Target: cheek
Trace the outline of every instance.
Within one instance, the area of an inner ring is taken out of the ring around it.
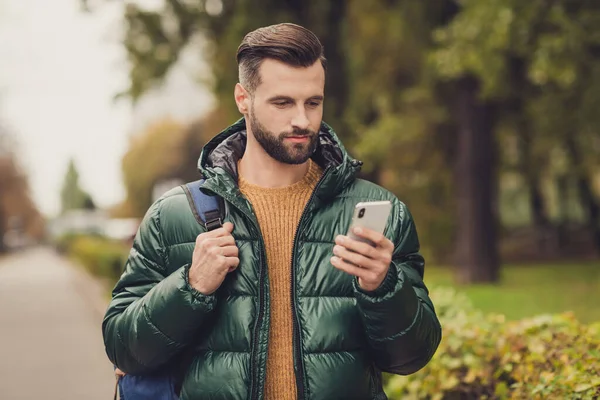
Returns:
[[[286,113],[285,110],[281,110],[268,105],[264,107],[255,108],[255,118],[259,121],[261,125],[269,131],[277,133],[281,132],[285,130],[290,118]]]
[[[307,110],[307,116],[310,122],[311,127],[316,131],[320,130],[320,125],[322,121],[323,113],[323,107],[319,107],[319,108]]]

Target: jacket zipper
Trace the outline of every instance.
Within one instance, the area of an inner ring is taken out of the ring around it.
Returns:
[[[251,348],[251,361],[252,367],[251,376],[251,399],[258,399],[259,395],[258,368],[258,344],[260,328],[264,317],[265,292],[264,288],[265,272],[264,274],[265,258],[266,260],[264,246],[261,232],[258,223],[254,221],[256,217],[238,207],[236,207],[239,211],[247,217],[252,224],[259,239],[260,249],[259,283],[259,313],[254,327]],[[227,199],[232,205],[235,204],[231,199]],[[226,199],[226,197],[215,192],[218,195]]]
[[[253,333],[251,352],[251,399],[259,399],[260,382],[258,382],[258,353],[259,355],[258,346],[260,333],[260,329],[263,323],[265,303],[266,303],[266,292],[264,288],[265,282],[265,260],[266,258],[262,234],[257,224],[254,225],[259,239],[260,251],[259,282],[259,299],[258,306],[259,310]],[[250,218],[253,224],[255,221]]]
[[[294,235],[292,252],[291,267],[291,273],[290,277],[291,281],[291,302],[293,325],[293,349],[296,362],[296,374],[295,374],[297,390],[297,396],[298,400],[303,400],[305,395],[304,379],[303,375],[304,371],[302,356],[300,352],[301,345],[299,323],[296,307],[296,287],[295,283],[296,281],[295,272],[296,268],[294,255],[296,251],[298,237],[298,233],[303,224],[303,218],[304,220],[308,208],[313,199],[315,194],[331,168],[329,166],[324,172],[321,178],[315,187],[303,211],[297,228]]]
[[[258,380],[258,344],[261,326],[262,326],[264,315],[264,309],[266,300],[265,298],[266,292],[264,288],[265,280],[265,271],[264,264],[265,266],[264,246],[262,236],[259,240],[260,244],[261,259],[259,271],[259,311],[256,323],[254,328],[251,352],[252,375],[251,386],[251,399],[259,399],[259,387],[261,386]]]

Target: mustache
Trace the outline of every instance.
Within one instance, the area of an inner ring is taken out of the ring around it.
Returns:
[[[280,136],[285,137],[304,137],[309,136],[311,137],[316,135],[316,132],[313,131],[308,129],[295,129],[290,133],[284,133]]]

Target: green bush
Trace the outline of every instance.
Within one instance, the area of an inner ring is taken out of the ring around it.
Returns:
[[[579,323],[571,314],[543,315],[509,323],[502,315],[485,315],[474,309],[466,297],[448,289],[436,289],[431,292],[443,329],[443,338],[435,357],[424,369],[408,377],[392,376],[386,380],[386,392],[391,399],[446,400],[480,399],[600,399],[600,324],[586,325]]]
[[[123,270],[128,254],[128,249],[125,245],[101,237],[87,236],[79,236],[72,240],[68,247],[68,252],[71,257],[81,264],[93,275],[103,278],[107,278],[114,282],[118,280]]]
[[[72,233],[68,233],[61,236],[53,240],[53,244],[56,250],[61,254],[68,255],[70,251],[71,244],[78,238],[82,235]]]

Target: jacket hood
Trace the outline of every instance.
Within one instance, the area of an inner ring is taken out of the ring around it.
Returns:
[[[198,162],[198,168],[202,176],[207,179],[206,186],[223,195],[228,193],[235,196],[239,195],[237,163],[245,152],[247,136],[245,119],[242,118],[211,139],[204,147]],[[320,127],[318,147],[311,158],[326,171],[328,171],[315,195],[323,200],[336,195],[352,182],[363,163],[350,157],[343,145],[331,127],[323,122]]]

